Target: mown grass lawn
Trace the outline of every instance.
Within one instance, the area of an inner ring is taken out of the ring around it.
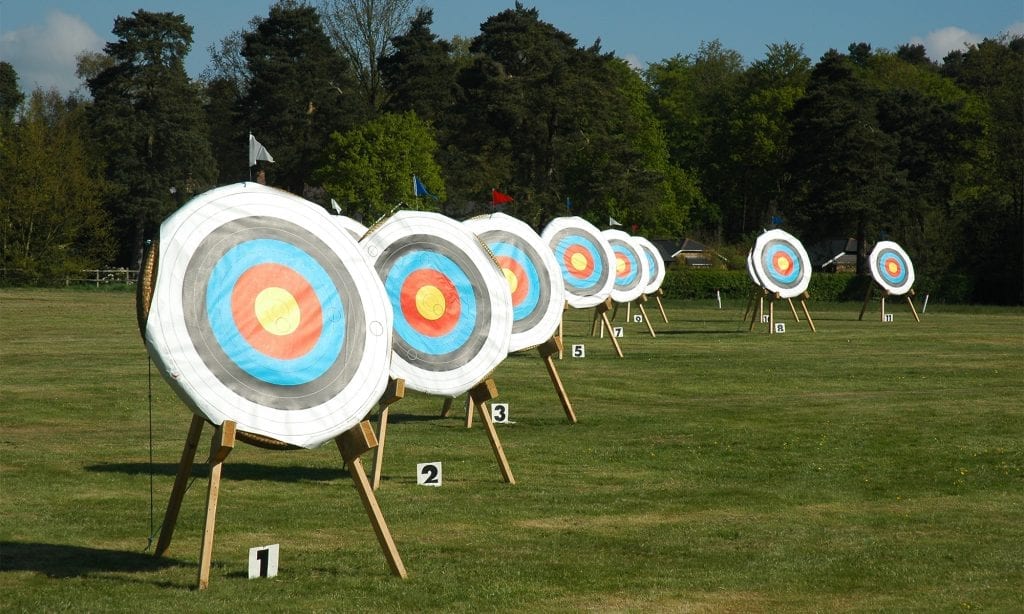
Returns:
[[[1024,318],[1022,309],[931,306],[918,325],[899,302],[890,306],[895,322],[857,321],[860,304],[809,304],[817,334],[779,308],[787,333],[747,332],[742,303],[666,302],[669,324],[652,310],[657,338],[621,315],[623,359],[615,357],[609,340],[590,337],[590,312],[568,312],[565,343],[586,343],[586,357],[556,363],[580,421],[569,426],[537,354],[512,355],[493,376],[514,423],[497,427],[518,484],[505,485],[480,425],[467,432],[460,411],[440,419],[441,400],[413,392],[392,407],[383,485],[376,494],[410,575],[404,581],[391,576],[334,445],[310,451],[272,452],[239,444],[225,463],[209,591],[194,591],[205,498],[203,470],[186,496],[169,556],[157,560],[144,549],[166,506],[191,413],[152,371],[152,466],[150,462],[150,367],[135,323],[134,298],[129,292],[0,290],[0,607],[4,611],[282,611],[834,611],[838,610],[1019,611],[1024,609]],[[248,548],[280,543],[280,575],[267,581],[246,579]],[[416,486],[416,463],[441,461],[444,481],[440,489]],[[198,455],[205,459],[209,427]]]

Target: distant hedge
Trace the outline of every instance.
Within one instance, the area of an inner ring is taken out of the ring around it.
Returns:
[[[723,298],[746,298],[752,290],[752,283],[746,271],[698,269],[694,268],[672,267],[667,271],[663,286],[667,298],[700,299],[714,298],[716,291],[720,291]],[[865,277],[858,278],[854,273],[829,273],[815,272],[811,278],[808,289],[809,297],[819,301],[840,301],[863,300],[869,278]]]

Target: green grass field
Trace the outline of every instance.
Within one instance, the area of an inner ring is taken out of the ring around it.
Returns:
[[[747,332],[740,303],[667,302],[668,325],[652,312],[657,338],[630,321],[617,359],[608,340],[589,337],[590,312],[573,311],[566,318],[566,343],[586,343],[586,357],[557,362],[580,422],[569,426],[537,354],[512,355],[493,376],[516,424],[497,426],[518,485],[504,484],[480,424],[467,432],[460,410],[439,419],[441,400],[414,393],[392,407],[383,485],[376,494],[408,571],[407,581],[392,577],[334,445],[310,451],[272,452],[239,444],[225,462],[209,591],[194,591],[206,491],[203,467],[185,499],[170,552],[161,560],[144,551],[152,526],[161,524],[191,413],[152,371],[154,521],[150,511],[149,363],[136,326],[133,295],[126,292],[0,290],[0,611],[49,611],[621,611],[1024,611],[1024,311],[931,305],[919,325],[901,303],[890,305],[896,321],[883,325],[874,310],[858,322],[859,304],[810,305],[817,334],[779,308],[787,333]],[[247,580],[248,549],[279,542],[281,574],[273,579]],[[442,461],[443,487],[416,486],[416,463]],[[211,431],[207,427],[197,460],[204,460]]]

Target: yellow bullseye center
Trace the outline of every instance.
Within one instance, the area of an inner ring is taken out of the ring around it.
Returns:
[[[280,336],[291,334],[298,328],[301,320],[301,312],[298,304],[293,295],[286,290],[278,287],[269,287],[259,292],[256,297],[254,308],[257,319],[263,328],[272,334]]]
[[[510,290],[513,294],[517,290],[518,284],[518,279],[514,272],[509,269],[502,268],[502,271],[508,284]]]
[[[623,256],[616,254],[616,271],[619,276],[623,275],[627,269],[627,264],[626,260]]]
[[[886,268],[890,275],[895,275],[899,273],[899,265],[894,261],[891,260],[886,263]]]
[[[437,287],[430,285],[424,285],[416,291],[415,302],[418,313],[424,318],[431,321],[439,319],[445,313],[446,303],[443,293]]]
[[[792,267],[792,263],[789,258],[784,255],[780,255],[776,257],[776,268],[780,271],[784,272],[788,272]]]
[[[584,270],[587,266],[587,259],[584,255],[579,253],[574,253],[570,259],[570,263],[575,270],[580,271]]]

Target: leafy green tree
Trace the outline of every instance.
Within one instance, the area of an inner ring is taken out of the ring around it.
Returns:
[[[345,133],[333,133],[327,151],[327,162],[316,175],[329,195],[337,200],[346,214],[369,225],[392,210],[401,202],[412,203],[417,209],[436,210],[446,194],[440,168],[434,159],[438,146],[431,127],[411,112],[400,114],[385,114]],[[415,198],[413,191],[413,175],[417,176],[437,199],[426,197]]]
[[[368,110],[358,97],[346,62],[331,46],[314,8],[288,0],[282,0],[271,7],[267,18],[260,20],[253,31],[245,33],[242,54],[246,60],[251,77],[242,102],[242,117],[249,129],[274,156],[275,163],[266,165],[268,181],[297,194],[303,194],[315,171],[323,162],[323,153],[332,131],[346,131],[367,117]],[[238,144],[240,154],[246,150],[244,142]]]
[[[12,65],[8,62],[0,61],[0,138],[4,134],[5,130],[10,127],[14,120],[15,113],[24,100],[24,94],[19,90],[17,73]]]
[[[433,18],[433,10],[420,8],[415,15],[406,32],[391,39],[393,51],[380,59],[380,70],[382,83],[387,94],[384,108],[391,112],[414,111],[421,119],[440,124],[444,114],[455,101],[457,67],[452,55],[452,45],[435,35],[430,28]]]
[[[19,271],[21,279],[30,283],[52,283],[63,279],[65,274],[106,264],[113,252],[108,220],[102,208],[103,179],[97,161],[90,156],[87,150],[82,109],[69,106],[56,91],[45,92],[38,89],[33,91],[18,124],[4,138],[0,153],[0,174],[4,179],[0,184],[0,266],[9,271]]]
[[[801,240],[808,244],[837,236],[856,236],[859,245],[858,272],[865,273],[867,240],[878,236],[879,224],[886,222],[894,193],[905,180],[905,172],[897,168],[899,151],[895,139],[879,127],[877,106],[880,94],[861,74],[860,70],[851,58],[830,49],[813,69],[804,97],[797,102],[791,114],[793,119],[792,152],[788,168],[791,177],[789,201],[783,212],[801,231]]]
[[[87,82],[95,100],[89,111],[92,138],[105,157],[107,178],[111,188],[106,201],[114,222],[120,251],[118,262],[135,267],[141,259],[144,239],[154,235],[161,220],[181,204],[182,200],[212,185],[216,177],[216,167],[210,152],[207,132],[198,89],[189,79],[184,70],[184,60],[192,44],[192,29],[180,14],[151,12],[140,10],[127,17],[117,17],[113,30],[118,39],[106,45],[105,52],[113,62]]]

